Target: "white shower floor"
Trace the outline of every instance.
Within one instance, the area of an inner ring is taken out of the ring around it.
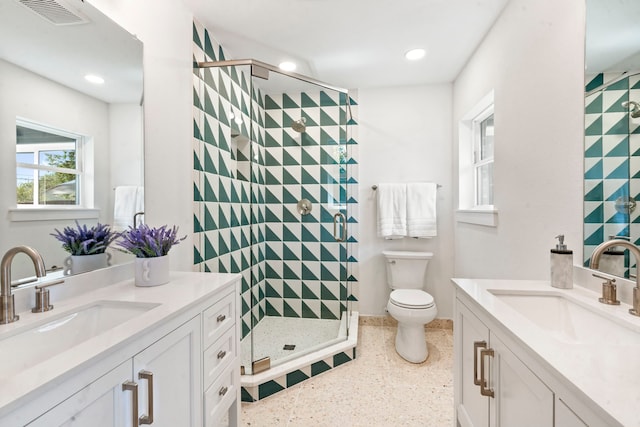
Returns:
[[[254,346],[254,352],[253,361],[269,356],[271,359],[271,367],[275,366],[296,357],[306,354],[333,343],[346,339],[346,331],[345,322],[339,320],[323,319],[315,319],[267,316],[263,318],[245,338],[241,341],[241,361],[248,374],[250,372],[251,362],[251,338],[253,334]],[[284,350],[284,345],[295,345],[295,350]]]

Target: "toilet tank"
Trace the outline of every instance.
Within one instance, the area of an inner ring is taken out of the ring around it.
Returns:
[[[383,251],[384,257],[385,255],[387,284],[392,289],[420,289],[424,288],[424,279],[427,267],[429,262],[433,256],[432,252],[391,251],[390,251]]]

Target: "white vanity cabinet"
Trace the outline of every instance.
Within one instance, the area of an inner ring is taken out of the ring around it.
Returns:
[[[512,334],[508,327],[493,318],[485,308],[460,289],[456,289],[454,333],[454,400],[456,425],[462,427],[483,427],[510,426],[551,427],[616,426],[620,424],[594,410],[578,389],[561,377]]]
[[[151,423],[155,426],[199,426],[201,404],[198,398],[200,387],[200,315],[181,326],[141,352],[82,389],[27,425],[31,427],[69,426],[97,426],[130,427]]]
[[[463,304],[458,300],[456,304],[456,335],[455,339],[456,353],[455,371],[456,409],[458,423],[463,427],[516,426],[553,427],[553,394],[514,354],[503,342],[500,338],[483,323]]]
[[[240,379],[238,303],[239,275],[222,275],[203,273],[179,273],[179,278],[164,286],[148,290],[134,288],[132,283],[123,283],[120,297],[138,301],[152,302],[158,305],[158,311],[131,323],[117,332],[105,334],[99,342],[103,347],[83,363],[65,365],[65,358],[56,358],[45,368],[36,367],[33,374],[26,372],[25,377],[38,380],[39,372],[49,375],[50,369],[58,369],[55,377],[4,407],[0,407],[0,426],[48,427],[52,426],[137,427],[149,424],[155,427],[199,427],[238,426],[240,422]],[[119,291],[106,289],[105,293],[111,295]]]

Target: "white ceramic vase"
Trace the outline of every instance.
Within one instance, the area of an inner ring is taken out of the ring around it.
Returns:
[[[98,269],[105,268],[110,265],[111,253],[104,253],[85,255],[71,255],[64,260],[65,268],[65,274],[77,274],[92,271]]]
[[[150,258],[135,258],[135,286],[146,287],[157,286],[165,284],[169,282],[169,268],[170,264],[169,259],[169,255]]]

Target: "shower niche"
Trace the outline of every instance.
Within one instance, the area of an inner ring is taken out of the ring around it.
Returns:
[[[225,61],[220,47],[207,49],[206,31],[204,43],[195,42],[206,59],[194,69],[195,150],[196,178],[196,229],[198,238],[195,257],[203,271],[242,273],[241,306],[241,351],[243,367],[243,400],[254,401],[306,378],[355,358],[355,344],[348,346],[352,318],[353,255],[357,242],[349,228],[355,221],[357,181],[352,174],[356,163],[352,155],[356,145],[352,135],[354,101],[345,90],[253,60]],[[278,367],[298,366],[282,377],[270,379],[267,385],[249,381],[252,375]],[[313,366],[296,365],[303,355],[318,354]],[[297,203],[306,198],[314,208],[302,216]],[[338,353],[322,353],[336,344],[345,344]]]

